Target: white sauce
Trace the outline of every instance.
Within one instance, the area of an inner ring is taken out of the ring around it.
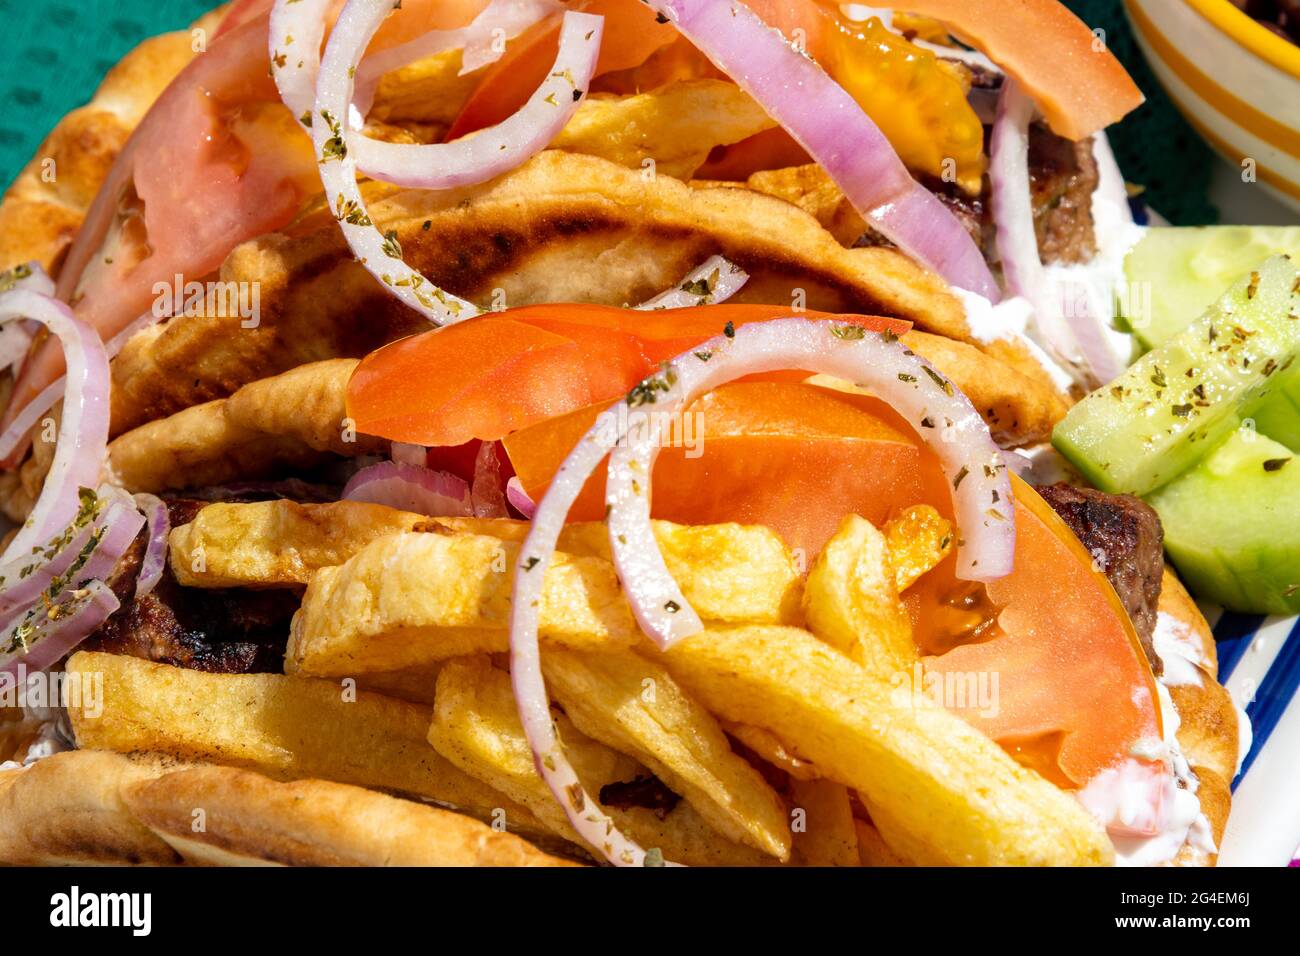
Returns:
[[[1161,710],[1164,740],[1139,741],[1134,748],[1134,757],[1163,760],[1172,772],[1165,777],[1157,806],[1149,772],[1136,760],[1130,760],[1095,777],[1078,795],[1082,804],[1105,824],[1114,824],[1110,836],[1115,849],[1117,866],[1152,866],[1172,860],[1185,844],[1208,854],[1217,853],[1211,827],[1196,795],[1200,784],[1178,745],[1176,734],[1182,722],[1166,688],[1179,685],[1179,668],[1191,665],[1177,655],[1165,655],[1157,638],[1156,650],[1162,661],[1164,673],[1156,685]],[[1187,633],[1180,635],[1170,623],[1164,623],[1166,645],[1172,639],[1178,648],[1191,637],[1186,625],[1168,618]],[[1153,824],[1157,832],[1150,836],[1136,836],[1113,832],[1117,829]]]
[[[1163,673],[1159,681],[1166,687],[1189,686],[1203,687],[1202,670],[1208,670],[1209,663],[1202,654],[1200,640],[1191,627],[1166,612],[1159,612],[1153,636],[1153,645],[1163,664]]]
[[[1071,374],[1053,360],[1031,336],[1029,330],[1034,313],[1032,304],[1022,297],[1008,297],[996,305],[980,295],[953,287],[949,291],[962,302],[971,337],[983,344],[988,344],[996,340],[1018,341],[1044,369],[1057,387],[1067,392],[1075,380]]]

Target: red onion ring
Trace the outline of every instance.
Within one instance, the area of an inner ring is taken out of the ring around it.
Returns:
[[[560,466],[533,516],[530,531],[517,557],[513,584],[510,638],[510,672],[517,709],[537,769],[581,838],[615,865],[632,866],[645,865],[646,851],[619,831],[613,821],[587,793],[565,755],[556,733],[541,668],[538,636],[539,614],[544,576],[569,511],[589,477],[609,451],[617,437],[612,429],[604,436],[594,428],[582,437]],[[611,416],[612,408],[598,417],[597,424]]]
[[[271,73],[282,101],[303,127],[309,129],[314,110],[315,86],[320,64],[320,52],[331,0],[276,0],[270,14],[268,36]]]
[[[55,407],[66,388],[66,378],[60,377],[47,386],[20,411],[0,435],[0,461],[11,460],[25,453],[29,444],[32,430]],[[135,333],[161,321],[164,317],[155,315],[151,310],[138,318],[103,345],[104,351],[109,360],[116,357]],[[41,286],[34,286],[32,291],[40,291]],[[49,287],[53,289],[53,283],[48,280]]]
[[[109,418],[109,379],[108,358],[96,331],[73,315],[67,305],[50,297],[21,288],[0,295],[0,323],[17,319],[30,319],[45,325],[63,346],[67,368],[61,424],[55,454],[38,500],[28,518],[0,558],[1,562],[40,549],[72,523],[79,509],[79,488],[96,488],[106,459]]]
[[[34,332],[29,323],[12,322],[0,327],[0,372],[13,366],[16,376],[33,342]],[[54,284],[39,263],[32,262],[11,268],[0,274],[0,293],[16,289],[23,289],[49,296],[54,295]]]
[[[518,165],[543,148],[571,116],[594,71],[604,18],[566,13],[556,63],[550,75],[521,111],[500,124],[448,145],[398,146],[351,134],[347,113],[353,97],[355,68],[374,34],[393,6],[386,0],[349,0],[335,25],[321,61],[311,130],[326,196],[334,198],[334,212],[347,241],[359,260],[393,295],[440,327],[480,313],[476,306],[435,286],[405,262],[394,234],[383,236],[371,221],[356,180],[359,155],[367,158],[368,173],[378,178],[432,189],[483,182]]]
[[[471,73],[500,59],[505,51],[493,48],[498,37],[504,40],[513,39],[537,22],[562,12],[564,8],[553,0],[494,0],[467,26],[455,30],[431,31],[406,43],[369,55],[358,69],[356,94],[354,100],[359,116],[368,113],[374,90],[385,73],[451,49],[462,49],[461,76]]]
[[[505,493],[507,502],[526,519],[530,519],[534,516],[536,509],[536,502],[526,493],[520,480],[517,476],[513,476],[507,481]]]
[[[957,551],[957,578],[990,582],[1011,572],[1014,552],[1014,522],[1011,518],[1011,488],[1004,461],[981,416],[949,380],[891,336],[866,332],[849,339],[828,323],[789,319],[752,324],[737,331],[733,339],[721,338],[668,364],[662,372],[629,394],[626,437],[611,454],[606,494],[612,552],[627,598],[643,631],[664,650],[704,626],[665,567],[650,526],[651,473],[663,442],[664,425],[701,394],[743,375],[795,368],[845,379],[870,389],[903,415],[934,451],[954,488],[954,507],[961,536]]]
[[[511,39],[538,21],[562,9],[552,0],[494,0],[465,28],[430,31],[403,44],[377,52],[366,58],[356,71],[355,116],[363,117],[368,113],[376,86],[385,73],[451,49],[463,49],[461,75],[469,73],[499,59],[503,52],[492,49],[499,29],[503,38]],[[304,127],[303,119],[312,116],[326,21],[333,0],[276,0],[271,12],[268,36],[273,77],[283,102]]]
[[[475,517],[486,518],[503,518],[508,516],[500,475],[500,467],[497,449],[498,442],[493,441],[485,441],[480,444],[476,457],[475,471],[471,488],[472,511]]]
[[[32,671],[43,670],[53,665],[93,632],[121,606],[118,598],[102,581],[92,580],[83,588],[70,592],[68,600],[54,605],[18,625],[24,629],[22,636],[16,635],[14,621],[6,622],[1,632],[6,643],[0,647],[0,674],[16,674],[20,666]],[[57,618],[49,617],[56,612]]]
[[[813,61],[793,49],[783,36],[737,0],[646,0],[655,9],[668,18],[681,33],[758,102],[832,177],[858,212],[905,253],[945,278],[950,284],[980,294],[996,304],[1002,295],[978,247],[950,210],[940,200],[913,179],[888,140],[855,100]]]
[[[117,488],[103,488],[98,495],[87,494],[79,517],[94,518],[89,524],[79,521],[68,529],[65,536],[68,546],[38,563],[13,588],[5,592],[4,611],[22,604],[0,627],[5,644],[0,650],[0,672],[14,672],[20,666],[40,671],[58,660],[101,624],[119,606],[116,597],[103,584],[130,547],[145,521],[130,498]],[[80,605],[79,592],[98,596]]]
[[[20,556],[0,568],[0,616],[29,607],[45,597],[52,599],[74,582],[107,577],[130,545],[143,522],[130,499],[118,489],[106,487],[95,493],[83,491],[77,516],[64,532],[35,554]]]
[[[556,60],[548,76],[519,111],[502,122],[451,143],[422,145],[390,143],[355,134],[347,138],[348,153],[355,153],[356,167],[364,174],[383,181],[413,188],[446,189],[481,183],[514,168],[546,146],[565,126],[588,89],[598,58],[604,18],[586,14],[566,13],[563,19]],[[331,57],[330,50],[344,24],[341,16],[321,66],[322,78],[332,73],[346,56],[348,68],[357,67],[365,44],[351,45],[352,34],[344,34],[338,56]],[[319,105],[324,92],[338,85],[337,81],[326,84],[317,79],[318,114],[323,107],[338,117],[347,113],[334,112],[332,105]],[[365,38],[366,44],[384,18],[380,15]],[[351,0],[350,5],[376,0]],[[344,102],[351,102],[351,88]]]
[[[83,501],[83,507],[64,533],[35,554],[19,556],[12,560],[0,565],[0,618],[37,601],[55,579],[72,568],[82,554],[92,536],[102,526],[101,519],[106,503],[102,497],[96,495],[93,502]]]
[[[749,273],[719,255],[713,255],[684,277],[678,285],[659,294],[634,308],[645,311],[682,308],[722,303],[730,298],[743,287],[749,278]]]
[[[385,505],[399,510],[431,516],[470,516],[473,512],[469,485],[462,479],[450,474],[417,465],[388,461],[362,468],[348,481],[341,494],[341,499]]]
[[[663,648],[702,628],[702,623],[669,575],[649,524],[650,476],[660,442],[663,419],[684,409],[697,395],[744,375],[792,368],[823,373],[867,386],[892,404],[934,451],[953,486],[954,509],[961,536],[957,554],[959,578],[986,581],[1007,575],[1013,567],[1015,538],[1010,481],[1000,452],[977,410],[944,376],[892,336],[834,322],[789,318],[748,324],[675,359],[631,391],[626,401],[603,412],[561,465],[536,511],[515,568],[510,641],[512,680],[519,714],[539,771],[580,836],[617,865],[642,865],[645,851],[623,835],[584,790],[555,735],[540,665],[538,622],[544,576],[569,510],[604,455],[610,454],[607,494],[611,547],[627,597],[644,631]],[[642,427],[628,412],[652,406],[655,413]]]
[[[136,503],[146,516],[148,540],[137,578],[135,596],[139,597],[150,593],[160,581],[165,568],[170,530],[170,519],[167,505],[155,495],[143,493],[135,495]]]
[[[1035,112],[1034,104],[1013,79],[1007,78],[1003,85],[990,145],[990,164],[991,202],[996,231],[996,243],[1008,291],[1029,301],[1033,307],[1040,341],[1056,361],[1070,369],[1077,369],[1079,364],[1078,342],[1063,315],[1059,296],[1051,290],[1040,256],[1034,227],[1028,157],[1029,143],[1028,129]]]

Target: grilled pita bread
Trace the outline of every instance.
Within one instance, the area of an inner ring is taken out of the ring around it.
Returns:
[[[188,764],[154,754],[128,756],[106,751],[82,750],[53,755],[25,769],[0,772],[0,862],[31,865],[138,864],[352,866],[570,866],[578,864],[545,854],[524,840],[463,815],[349,785],[310,779],[282,783],[250,771],[205,764]]]

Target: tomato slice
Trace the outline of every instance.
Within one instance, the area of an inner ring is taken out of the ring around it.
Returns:
[[[729,384],[700,398],[685,411],[671,445],[661,450],[654,473],[653,509],[655,516],[685,524],[738,522],[771,526],[791,546],[810,560],[833,535],[844,513],[853,510],[881,524],[897,503],[927,500],[947,493],[942,475],[924,469],[923,455],[903,422],[880,400],[797,382],[754,380]],[[560,463],[608,403],[581,409],[512,434],[502,442],[524,488],[533,500],[540,500]],[[603,517],[605,476],[602,468],[589,480],[570,513],[571,520],[599,520]]]
[[[662,363],[721,333],[728,322],[736,326],[791,314],[788,306],[724,304],[683,309],[639,311],[587,304],[533,306],[490,314],[395,342],[365,358],[352,376],[348,390],[348,414],[362,433],[428,446],[456,446],[473,439],[497,440],[516,430],[624,394]],[[900,320],[844,315],[841,320],[879,331],[907,332],[911,324]],[[830,317],[823,313],[803,312],[807,317]]]
[[[999,611],[992,639],[959,645],[924,660],[927,673],[943,676],[953,686],[974,686],[982,676],[999,681],[992,708],[973,699],[954,709],[1023,762],[1059,785],[1071,789],[1081,786],[1098,773],[1128,757],[1134,741],[1163,737],[1155,680],[1129,617],[1113,588],[1075,535],[1031,487],[1014,477],[1017,532],[1016,563],[1011,576],[986,585],[988,599]],[[963,589],[952,575],[950,560],[918,583],[910,603],[921,634],[932,633],[925,625]]]
[[[1016,557],[1013,574],[982,589],[955,579],[951,557],[920,580],[906,595],[924,665],[908,682],[940,679],[971,695],[964,706],[948,694],[944,702],[1022,762],[1064,788],[1074,789],[1130,756],[1135,741],[1162,737],[1153,675],[1130,621],[1115,592],[1073,533],[1028,485],[1014,478],[1017,530]],[[662,449],[653,475],[653,516],[684,523],[766,523],[811,561],[847,512],[856,512],[881,525],[896,509],[927,502],[951,518],[950,489],[934,456],[891,409],[878,400],[802,384],[757,382],[726,385],[695,402],[683,418],[681,446]],[[527,493],[539,501],[558,466],[604,406],[596,406],[527,428],[505,439],[504,446]],[[570,515],[571,520],[599,520],[603,513],[604,471],[591,478]],[[952,620],[981,613],[996,624],[978,632],[978,643],[962,643],[952,631]],[[980,686],[996,691],[981,701]]]

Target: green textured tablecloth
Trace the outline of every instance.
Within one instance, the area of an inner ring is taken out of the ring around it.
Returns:
[[[34,154],[51,127],[67,112],[87,101],[107,69],[144,37],[184,27],[216,3],[211,0],[111,0],[0,0],[0,15],[5,26],[0,41],[0,122],[0,181],[7,185]],[[1149,103],[1123,122],[1113,137],[1122,167],[1129,180],[1147,184],[1150,204],[1179,224],[1213,223],[1218,215],[1206,198],[1210,173],[1210,153],[1173,110],[1142,61],[1123,16],[1119,0],[1067,0],[1089,24],[1106,30],[1107,42],[1131,70],[1149,98]],[[1168,163],[1168,156],[1178,156],[1177,164]]]

